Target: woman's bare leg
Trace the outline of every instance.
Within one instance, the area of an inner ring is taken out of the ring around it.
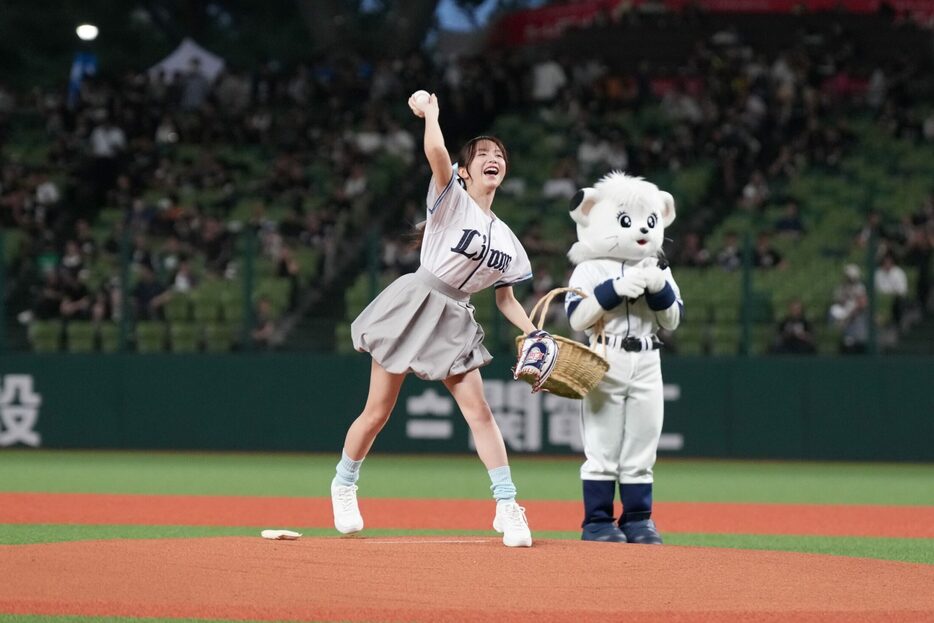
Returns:
[[[512,479],[505,446],[501,433],[483,393],[482,377],[477,369],[445,379],[444,383],[456,401],[472,432],[479,457],[487,468],[492,484],[491,489],[497,502],[493,528],[502,533],[504,545],[511,547],[528,547],[533,544],[524,509],[515,502],[516,489]]]
[[[365,458],[378,434],[386,424],[396,403],[405,375],[390,373],[374,360],[372,361],[369,391],[367,401],[362,412],[351,425],[345,437],[344,451],[351,459],[359,461]]]
[[[336,468],[336,475],[331,484],[331,494],[335,528],[340,532],[346,534],[354,533],[363,529],[364,523],[360,513],[356,495],[357,488],[356,483],[361,463],[369,451],[376,437],[388,420],[398,397],[405,374],[390,374],[374,360],[372,364],[368,398],[363,411],[352,424],[347,433],[341,459]]]
[[[508,465],[507,453],[501,433],[483,393],[482,378],[478,369],[469,372],[447,378],[443,382],[454,398],[472,432],[479,457],[488,470]]]

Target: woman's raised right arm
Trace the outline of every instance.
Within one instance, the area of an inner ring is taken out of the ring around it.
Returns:
[[[424,144],[424,151],[433,175],[436,186],[439,192],[448,186],[453,174],[450,156],[445,145],[443,135],[439,123],[439,108],[437,96],[432,93],[428,102],[420,107],[425,119]]]

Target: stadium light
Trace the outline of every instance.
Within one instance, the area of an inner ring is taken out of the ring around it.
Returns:
[[[79,38],[84,41],[92,41],[97,38],[99,30],[95,25],[89,24],[81,24],[76,29],[76,33]]]

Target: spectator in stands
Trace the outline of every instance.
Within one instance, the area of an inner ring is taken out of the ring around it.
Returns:
[[[390,119],[387,123],[387,129],[383,141],[383,147],[386,153],[399,159],[407,164],[411,164],[415,158],[416,142],[411,132],[405,129],[401,124],[394,120]]]
[[[162,307],[171,295],[156,279],[151,266],[144,264],[136,264],[137,281],[131,293],[137,320],[158,320],[163,318]]]
[[[742,190],[742,196],[740,206],[746,210],[757,211],[761,209],[770,196],[770,190],[764,174],[760,171],[756,170],[752,174],[749,180]]]
[[[254,311],[253,326],[251,332],[251,336],[254,346],[265,349],[273,348],[275,336],[275,327],[274,316],[269,298],[264,297],[260,297],[256,303]]]
[[[383,269],[391,271],[396,276],[413,272],[417,269],[420,261],[419,255],[419,251],[410,245],[394,236],[385,236],[383,240],[381,261]]]
[[[290,284],[289,293],[289,308],[294,309],[297,304],[297,296],[301,286],[300,273],[300,267],[291,249],[283,243],[279,249],[276,267],[276,277],[288,279]]]
[[[594,132],[585,128],[581,133],[577,149],[577,161],[582,169],[582,173],[589,178],[600,174],[603,170],[609,154],[609,145],[606,140],[600,137]]]
[[[127,140],[124,131],[116,125],[111,116],[101,109],[100,116],[100,122],[92,131],[89,138],[90,146],[90,151],[94,161],[92,177],[93,196],[99,205],[103,204],[106,195],[116,179],[120,169],[120,158],[127,148]]]
[[[63,241],[77,241],[85,267],[94,264],[93,236],[70,230],[72,193],[97,186],[80,157],[90,133],[93,155],[97,148],[123,170],[105,199],[87,207],[128,210],[130,231],[146,233],[154,255],[166,235],[178,237],[178,252],[207,256],[208,270],[223,275],[235,253],[224,223],[246,198],[265,192],[263,220],[274,224],[278,206],[292,206],[293,193],[322,201],[305,201],[305,213],[294,212],[279,230],[291,240],[323,251],[325,276],[336,274],[338,260],[351,246],[342,243],[371,208],[356,200],[359,210],[347,210],[360,178],[348,174],[354,162],[377,187],[372,165],[349,144],[358,128],[369,134],[361,147],[382,143],[382,151],[407,159],[417,153],[409,127],[384,105],[405,84],[441,84],[440,74],[463,95],[462,115],[488,123],[488,114],[470,115],[471,107],[508,111],[531,125],[556,121],[547,131],[567,127],[563,156],[577,149],[578,166],[600,174],[614,167],[649,176],[656,166],[676,171],[710,161],[724,183],[712,185],[706,206],[767,205],[762,192],[814,165],[834,165],[848,146],[844,110],[871,111],[896,134],[934,141],[934,114],[915,108],[913,100],[926,90],[924,67],[911,60],[899,67],[860,67],[869,80],[868,98],[834,98],[819,90],[828,75],[855,75],[845,52],[810,35],[807,44],[766,52],[755,42],[743,42],[733,30],[719,34],[716,45],[701,43],[678,65],[684,68],[676,77],[642,59],[634,72],[593,58],[571,62],[495,56],[491,51],[433,68],[421,54],[380,61],[373,75],[365,73],[366,60],[330,58],[290,72],[265,66],[253,72],[229,70],[212,86],[205,78],[179,73],[172,84],[163,73],[141,83],[136,75],[121,81],[87,80],[78,106],[68,114],[60,96],[47,92],[17,102],[44,116],[54,178],[47,178],[41,169],[5,160],[0,164],[0,223],[27,227],[39,224],[53,236],[50,250],[37,237],[15,278],[32,279],[22,290],[24,302],[44,284],[40,275],[59,266]],[[881,251],[894,251],[904,265],[919,269],[918,299],[929,303],[932,237],[929,226],[904,228],[904,235],[878,230]],[[288,174],[282,178],[244,156],[259,142],[278,154],[288,145]],[[660,105],[681,121],[660,130],[651,109],[632,115],[664,91],[655,87],[669,78],[675,86]],[[530,251],[564,254],[565,243],[535,230],[518,233]],[[728,270],[740,268],[742,255],[735,239],[715,259]],[[177,253],[156,258],[156,274],[169,277],[177,268]],[[103,247],[109,255],[119,254],[122,218]],[[705,232],[725,215],[712,208],[697,224]],[[220,150],[191,149],[204,137],[216,137]],[[477,75],[494,76],[491,90],[477,93]],[[857,239],[863,244],[882,218],[876,214]],[[174,197],[169,210],[156,211],[157,197]],[[568,122],[568,110],[576,110],[577,127]],[[526,172],[529,187],[538,187],[538,179]],[[0,135],[9,124],[0,111]],[[198,114],[213,104],[218,114]],[[779,233],[798,229],[775,224]],[[517,171],[506,184],[522,182]]]
[[[180,106],[183,111],[196,111],[202,108],[206,101],[210,92],[211,86],[210,82],[202,70],[201,66],[201,62],[199,58],[192,58],[188,70],[181,78]]]
[[[56,221],[53,216],[57,205],[61,199],[61,192],[57,183],[44,172],[40,172],[37,176],[34,182],[36,184],[34,197],[36,214],[35,217],[36,222],[52,224]]]
[[[147,266],[151,269],[155,269],[156,265],[151,251],[149,238],[145,234],[139,233],[134,238],[134,242],[133,251],[131,256],[131,260],[134,264]]]
[[[908,301],[908,283],[906,274],[903,269],[895,263],[895,259],[891,253],[887,253],[882,259],[875,271],[874,282],[877,294],[892,299],[891,306],[892,320],[897,328],[904,328],[904,316]]]
[[[199,246],[200,250],[204,252],[207,268],[215,274],[224,276],[228,264],[233,255],[233,242],[221,223],[216,218],[208,217],[202,221]]]
[[[917,274],[916,302],[918,308],[923,315],[931,312],[932,260],[932,253],[934,253],[934,219],[923,212],[912,217],[906,234],[905,251],[904,257],[906,264],[915,267]]]
[[[90,294],[90,317],[92,321],[99,323],[115,319],[114,308],[114,294],[111,289],[107,284],[103,284]]]
[[[570,159],[566,158],[560,160],[556,163],[551,175],[544,183],[542,187],[542,197],[549,200],[556,199],[569,200],[576,193],[579,187],[576,180],[576,171],[573,163]]]
[[[738,234],[733,231],[727,231],[724,236],[723,246],[716,256],[716,262],[719,267],[727,271],[732,271],[737,270],[743,265],[742,253],[742,249],[740,248]]]
[[[671,257],[672,263],[680,267],[705,268],[711,265],[712,259],[709,252],[703,245],[701,237],[697,232],[689,231],[684,234]]]
[[[854,264],[847,264],[844,268],[844,277],[841,283],[834,292],[834,301],[830,308],[829,313],[831,323],[841,331],[840,350],[841,354],[860,354],[866,352],[868,343],[870,318],[866,290],[861,280],[861,270]]]
[[[754,267],[764,269],[781,269],[787,266],[782,256],[771,244],[769,233],[764,231],[757,234],[756,243],[753,250],[753,263]]]
[[[85,259],[77,242],[73,240],[68,240],[65,245],[65,248],[61,258],[61,267],[64,273],[76,278],[78,277],[85,267]]]
[[[777,332],[771,351],[776,354],[816,354],[815,337],[810,323],[806,318],[802,302],[798,299],[794,299],[789,302],[786,315],[780,321],[777,327]]]
[[[551,273],[543,264],[539,264],[535,269],[529,293],[523,302],[523,307],[530,311],[534,305],[558,285]],[[553,304],[546,310],[544,327],[554,331],[556,326],[569,326],[563,305]],[[534,322],[538,322],[537,313]]]
[[[62,281],[62,288],[63,294],[60,306],[60,317],[65,320],[80,319],[86,319],[90,318],[91,297],[88,289],[81,279],[66,270],[60,273]]]
[[[363,165],[359,163],[354,163],[351,168],[349,175],[347,177],[343,187],[343,196],[346,200],[351,201],[363,196],[367,192],[368,182],[366,171]]]
[[[98,250],[98,245],[96,240],[86,219],[78,219],[75,223],[75,229],[74,240],[78,245],[82,256],[91,262],[97,258]]]
[[[192,270],[188,259],[183,256],[179,258],[179,260],[177,268],[172,279],[172,291],[184,294],[190,292],[197,287],[198,281]]]
[[[530,253],[534,255],[559,255],[563,256],[567,251],[567,246],[559,241],[552,239],[547,239],[543,233],[540,223],[534,222],[528,228],[521,239],[524,248]]]
[[[531,96],[533,101],[539,104],[550,104],[555,100],[568,81],[563,65],[553,58],[543,56],[540,60],[531,67],[532,78],[531,82],[532,90]]]
[[[779,235],[790,237],[796,239],[802,236],[805,232],[805,228],[800,215],[800,208],[796,200],[790,200],[785,204],[784,213],[775,223],[774,228]]]
[[[41,320],[47,320],[59,317],[61,309],[61,304],[64,298],[64,291],[62,281],[58,270],[52,270],[44,273],[44,281],[38,289],[32,308],[34,312],[35,317]]]

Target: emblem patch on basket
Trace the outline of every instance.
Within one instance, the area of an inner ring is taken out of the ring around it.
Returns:
[[[526,338],[523,345],[523,349],[518,362],[514,370],[514,379],[521,379],[533,385],[533,392],[539,391],[554,369],[557,360],[558,346],[555,340],[548,334]]]

